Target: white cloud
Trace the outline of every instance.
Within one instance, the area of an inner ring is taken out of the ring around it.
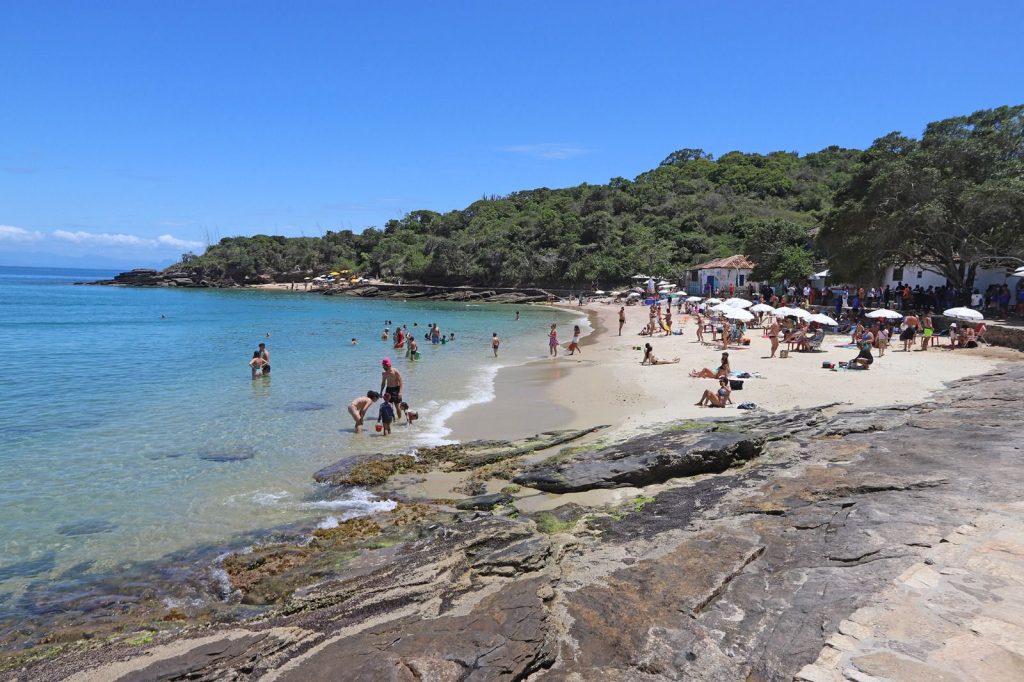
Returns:
[[[562,160],[578,156],[589,153],[590,150],[579,146],[563,144],[527,144],[525,145],[516,145],[503,148],[502,151],[530,156],[537,158],[549,160]]]
[[[156,241],[160,244],[181,249],[198,249],[206,246],[203,242],[179,239],[169,234],[165,234],[158,237]]]
[[[155,244],[153,240],[141,238],[135,235],[102,233],[93,233],[82,231],[71,232],[63,230],[56,230],[51,233],[55,238],[77,244],[109,246],[151,246]]]
[[[36,231],[31,231],[21,228],[9,225],[0,225],[0,242],[6,241],[10,242],[23,243],[38,241],[44,237],[43,233]]]
[[[83,231],[56,230],[49,232],[30,230],[10,225],[0,224],[0,244],[17,245],[39,244],[47,241],[68,243],[76,246],[83,250],[102,248],[110,248],[152,250],[164,252],[186,250],[200,250],[205,248],[205,242],[182,239],[167,233],[154,238],[121,233],[98,233]]]

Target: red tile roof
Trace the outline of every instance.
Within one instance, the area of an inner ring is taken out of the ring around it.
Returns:
[[[690,269],[696,270],[713,269],[754,269],[754,264],[745,255],[734,255],[729,257],[715,259],[699,265],[694,266]]]

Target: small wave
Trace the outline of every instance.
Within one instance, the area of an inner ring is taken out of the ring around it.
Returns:
[[[339,512],[336,522],[380,512],[391,511],[397,507],[397,502],[389,499],[382,499],[362,488],[353,488],[343,497],[335,499],[304,502],[297,506],[303,509],[327,510]]]
[[[260,492],[254,493],[251,497],[252,501],[261,506],[274,506],[283,500],[291,496],[290,492],[284,491],[279,491],[277,492]]]
[[[329,529],[338,527],[339,521],[336,517],[332,516],[328,516],[319,523],[317,524],[316,529]]]
[[[424,420],[419,434],[419,440],[431,445],[448,444],[455,442],[447,438],[452,430],[444,425],[449,418],[471,406],[492,401],[495,397],[495,378],[504,365],[495,364],[482,367],[475,373],[470,385],[475,387],[475,392],[469,398],[447,401],[432,401],[428,403],[426,412],[430,414],[429,420]]]

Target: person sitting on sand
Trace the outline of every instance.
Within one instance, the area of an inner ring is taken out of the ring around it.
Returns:
[[[355,432],[358,433],[364,421],[366,413],[373,404],[380,398],[380,394],[371,390],[364,396],[359,397],[352,401],[347,409],[349,413],[355,421]]]
[[[719,378],[719,387],[716,392],[709,389],[704,391],[702,397],[695,405],[723,408],[728,404],[732,402],[730,396],[731,392],[729,381],[726,377]]]
[[[868,341],[864,341],[860,343],[860,352],[849,364],[850,367],[859,366],[863,369],[869,369],[871,364],[873,363],[873,357],[871,353],[871,343]]]
[[[729,352],[723,352],[721,358],[721,364],[717,369],[713,370],[708,368],[704,368],[698,371],[694,370],[690,372],[690,376],[694,378],[728,378],[730,374],[729,356]]]
[[[654,355],[652,346],[648,342],[645,346],[645,352],[644,357],[641,363],[643,365],[648,365],[652,366],[657,365],[676,364],[680,362],[679,356],[671,360],[665,360],[659,359]]]

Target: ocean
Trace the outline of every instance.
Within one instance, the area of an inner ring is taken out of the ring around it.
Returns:
[[[140,289],[72,285],[112,276],[109,271],[0,267],[0,348],[5,359],[0,388],[0,611],[30,585],[55,578],[85,580],[202,545],[213,546],[254,530],[296,522],[327,524],[394,505],[356,488],[329,496],[310,478],[315,471],[349,455],[405,450],[446,441],[445,419],[463,408],[493,398],[493,379],[500,367],[545,357],[549,323],[572,324],[576,315],[544,307],[369,300],[251,289]],[[406,379],[406,399],[421,417],[412,427],[397,424],[390,438],[368,431],[354,435],[346,406],[357,396],[380,386],[380,361],[389,356]],[[418,332],[421,359],[411,362],[379,338],[388,320]],[[272,376],[251,379],[248,362],[260,341],[271,351]],[[457,335],[454,343],[436,346],[421,340],[429,322]],[[495,360],[489,348],[493,331],[502,337],[501,356]]]

